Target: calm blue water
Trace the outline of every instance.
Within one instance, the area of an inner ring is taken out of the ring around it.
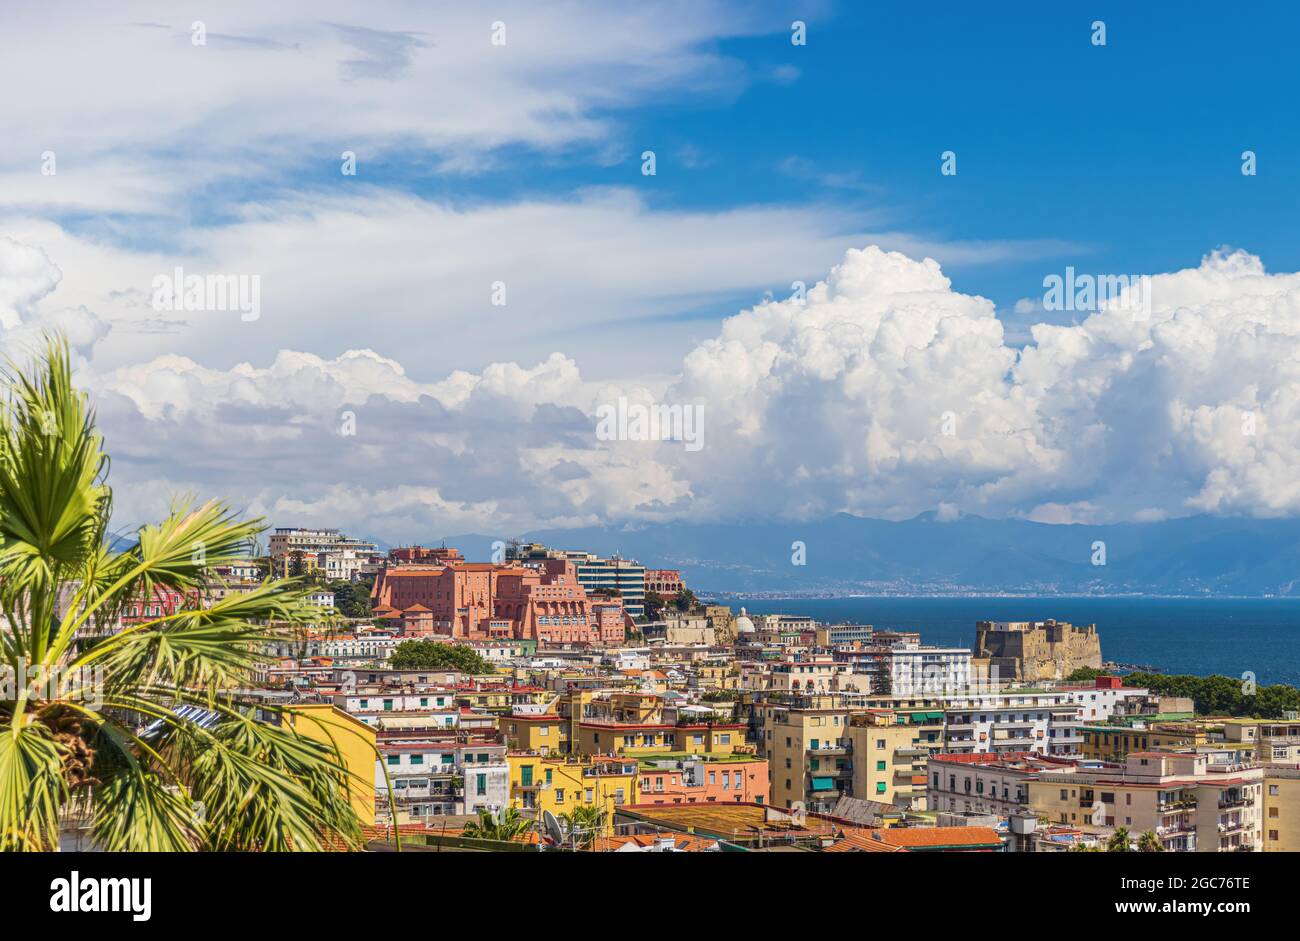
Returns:
[[[920,631],[924,644],[973,646],[977,620],[1015,621],[1055,619],[1078,624],[1096,623],[1105,660],[1152,665],[1167,673],[1240,675],[1247,670],[1255,673],[1259,682],[1300,685],[1300,600],[1241,599],[929,598],[846,598],[794,600],[727,599],[734,611],[743,605],[751,613],[805,614],[823,622],[866,622],[876,627]]]

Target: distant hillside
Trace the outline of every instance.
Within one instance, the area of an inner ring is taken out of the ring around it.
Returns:
[[[1179,595],[1292,595],[1300,593],[1300,520],[1193,517],[1143,524],[1051,525],[1018,520],[992,520],[971,516],[940,523],[929,513],[899,523],[840,514],[820,521],[800,523],[657,524],[631,528],[589,528],[533,531],[518,536],[559,548],[580,548],[604,554],[618,552],[652,567],[681,568],[691,587],[711,592],[906,593],[1137,593]],[[461,548],[470,559],[488,559],[495,536],[447,536],[446,543]],[[791,564],[793,542],[806,545],[806,566]],[[1094,542],[1105,543],[1105,565],[1092,565]]]

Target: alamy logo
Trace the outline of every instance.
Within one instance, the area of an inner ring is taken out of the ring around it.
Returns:
[[[1046,310],[1059,311],[1098,311],[1105,308],[1133,311],[1135,320],[1146,320],[1151,312],[1151,279],[1149,275],[1104,275],[1076,274],[1074,267],[1067,267],[1064,278],[1056,274],[1047,275],[1042,282],[1045,290],[1043,305]]]
[[[68,878],[56,878],[51,883],[50,909],[54,912],[130,912],[135,922],[149,921],[151,915],[151,878],[81,878],[78,871],[73,870]]]
[[[152,279],[152,307],[156,311],[213,312],[220,311],[239,311],[243,321],[250,322],[260,319],[260,276],[228,274],[188,275],[178,265],[172,274],[159,274]]]
[[[596,411],[598,422],[596,432],[599,441],[683,441],[686,451],[700,451],[703,446],[703,406],[691,404],[679,405],[630,403],[625,396],[620,396],[616,404],[601,404]]]

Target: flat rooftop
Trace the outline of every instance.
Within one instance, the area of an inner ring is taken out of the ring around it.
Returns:
[[[635,805],[620,807],[618,812],[633,814],[652,824],[683,831],[690,829],[697,833],[712,835],[725,840],[737,842],[757,841],[758,836],[794,835],[813,837],[822,834],[828,835],[835,829],[830,822],[809,816],[804,827],[796,827],[784,820],[767,821],[767,807],[760,805],[707,803],[690,805]]]

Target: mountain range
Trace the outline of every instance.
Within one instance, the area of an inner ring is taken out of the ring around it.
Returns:
[[[1249,596],[1300,595],[1300,520],[1197,516],[1155,522],[1096,525],[1039,523],[1021,519],[989,519],[971,515],[944,522],[931,512],[898,522],[840,514],[814,522],[660,523],[631,526],[536,530],[513,537],[525,541],[634,559],[651,568],[676,568],[695,591],[719,595],[982,594],[1121,594]],[[494,542],[507,537],[464,534],[445,538],[472,560],[489,560]],[[803,544],[803,564],[798,564],[798,543]]]

